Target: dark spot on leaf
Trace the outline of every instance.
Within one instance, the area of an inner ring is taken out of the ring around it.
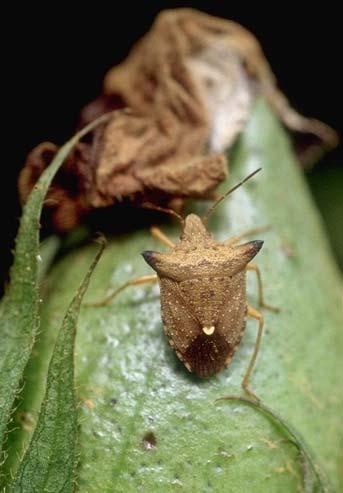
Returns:
[[[115,406],[117,404],[118,400],[119,399],[113,398],[110,400],[110,404],[113,406]]]
[[[157,440],[155,434],[151,431],[150,431],[146,433],[143,438],[142,443],[143,448],[148,451],[153,449],[156,448],[157,444]]]

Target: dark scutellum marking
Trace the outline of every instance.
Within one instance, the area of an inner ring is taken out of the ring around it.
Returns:
[[[225,362],[231,351],[231,347],[219,333],[215,331],[211,337],[204,334],[200,334],[189,347],[183,356],[188,364],[191,366],[192,370],[202,377],[207,377],[220,371],[224,367]]]

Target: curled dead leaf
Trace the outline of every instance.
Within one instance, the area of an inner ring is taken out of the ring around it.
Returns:
[[[213,17],[193,9],[176,9],[161,12],[146,35],[135,45],[126,60],[109,71],[104,80],[104,93],[82,110],[80,124],[87,123],[101,114],[119,107],[129,107],[131,111],[121,110],[115,113],[111,121],[94,132],[91,140],[78,146],[55,181],[54,188],[48,197],[53,226],[60,231],[67,231],[77,225],[88,211],[126,200],[138,206],[147,201],[167,206],[189,197],[209,199],[213,195],[216,187],[227,175],[226,161],[222,153],[229,148],[246,124],[254,101],[261,94],[269,103],[282,122],[292,131],[309,133],[326,148],[335,147],[338,137],[330,127],[314,119],[305,118],[295,111],[277,87],[275,78],[256,38],[247,30],[235,22]],[[52,151],[53,144],[40,144],[29,156],[19,181],[20,193],[23,201],[47,163],[46,154]]]

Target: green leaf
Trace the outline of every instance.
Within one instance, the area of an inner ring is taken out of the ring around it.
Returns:
[[[343,168],[340,162],[333,166],[325,162],[325,165],[314,169],[308,176],[309,183],[316,202],[324,219],[325,223],[333,248],[342,271],[343,271],[343,203],[342,199],[343,179]]]
[[[59,237],[52,235],[43,240],[40,246],[39,262],[38,273],[38,280],[41,285],[56,256],[59,249],[60,249],[61,241]]]
[[[327,478],[320,465],[316,461],[315,456],[308,446],[299,432],[289,423],[285,419],[278,415],[272,410],[259,401],[255,401],[244,397],[230,396],[219,398],[216,402],[225,401],[242,402],[254,408],[264,414],[271,419],[297,448],[299,452],[302,463],[303,489],[304,493],[329,493],[333,491]]]
[[[62,147],[51,164],[41,176],[34,188],[24,208],[17,237],[13,265],[11,269],[9,288],[1,303],[0,326],[0,376],[0,465],[3,460],[5,438],[14,402],[22,384],[23,373],[29,359],[39,326],[39,222],[44,199],[52,179],[75,144],[89,131],[104,120],[105,116],[84,128]]]
[[[94,260],[69,307],[59,332],[49,367],[47,379],[46,391],[35,430],[29,446],[23,458],[13,483],[10,487],[10,492],[44,492],[44,491],[65,493],[74,491],[77,456],[77,406],[74,387],[74,346],[78,316],[82,299],[87,289],[91,275],[103,251],[104,244],[97,254]]]
[[[158,288],[142,286],[125,290],[110,306],[99,308],[82,307],[76,342],[76,384],[81,401],[80,452],[78,488],[80,492],[184,492],[239,493],[254,491],[286,493],[316,490],[318,482],[310,467],[304,466],[301,452],[292,439],[271,416],[241,402],[215,404],[216,399],[231,394],[242,394],[241,381],[250,358],[256,337],[257,324],[249,319],[241,344],[230,366],[212,379],[201,380],[190,374],[177,359],[165,338],[161,321]],[[341,379],[343,372],[343,317],[341,307],[341,279],[332,256],[324,230],[284,130],[263,102],[259,102],[244,133],[230,159],[230,177],[221,190],[226,190],[259,166],[263,168],[262,172],[233,194],[211,216],[209,227],[218,240],[236,235],[252,227],[269,226],[270,230],[253,239],[264,239],[264,245],[256,260],[262,271],[266,301],[282,308],[280,313],[265,312],[265,331],[251,386],[265,405],[293,427],[315,453],[316,460],[327,473],[337,491],[343,486],[340,466],[342,462],[341,442],[342,438],[341,413],[343,402]],[[139,254],[144,250],[165,250],[144,229],[131,234],[111,239],[89,287],[86,302],[102,298],[109,287],[118,286],[130,278],[152,273]],[[36,361],[42,373],[46,371],[55,334],[53,328],[61,318],[77,285],[77,280],[93,254],[93,246],[77,248],[57,264],[48,276],[48,293],[42,316],[42,330],[37,348]],[[36,377],[36,372],[28,373],[24,394],[26,409],[35,418],[39,409],[44,389]],[[247,290],[250,305],[256,306],[256,278],[249,272]],[[177,238],[178,228],[165,225],[162,229],[173,238]],[[206,208],[200,203],[191,208],[197,213]]]

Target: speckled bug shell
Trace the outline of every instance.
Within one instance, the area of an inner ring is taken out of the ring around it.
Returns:
[[[262,247],[263,242],[257,240],[233,247],[216,241],[206,229],[201,219],[193,213],[186,217],[180,242],[167,253],[161,253],[148,251],[143,253],[145,260],[157,273],[160,286],[161,310],[165,333],[176,354],[189,370],[202,377],[207,377],[220,371],[229,364],[244,332],[247,308],[245,278],[247,265]]]

